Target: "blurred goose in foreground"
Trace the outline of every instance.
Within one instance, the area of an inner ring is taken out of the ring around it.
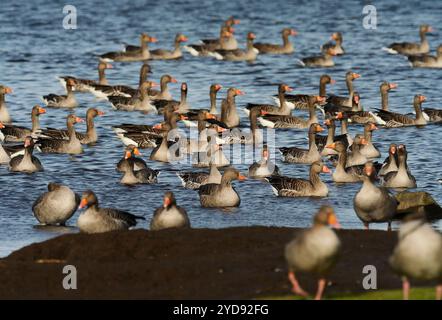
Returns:
[[[94,84],[103,85],[109,85],[105,75],[105,70],[114,68],[112,65],[101,60],[98,64],[98,78],[99,78],[98,82],[94,80],[82,79],[71,76],[63,76],[59,77],[59,81],[65,89],[67,86],[67,82],[70,78],[73,82],[72,89],[77,92],[89,92],[90,90],[89,86]]]
[[[399,230],[398,237],[398,242],[389,260],[390,265],[395,272],[402,276],[403,290],[403,299],[408,301],[410,293],[410,285],[409,278],[420,280],[435,280],[437,284],[436,289],[436,300],[442,300],[442,236],[439,232],[435,230],[425,221],[410,217],[403,222]]]
[[[100,59],[106,62],[118,61],[119,62],[145,61],[151,58],[150,53],[148,47],[148,43],[152,43],[157,42],[156,38],[152,37],[145,33],[140,34],[140,49],[131,51],[124,51],[110,52],[100,55]]]
[[[415,95],[413,102],[413,106],[416,114],[415,120],[407,115],[392,112],[383,110],[378,110],[378,115],[381,119],[385,121],[385,127],[393,127],[416,126],[422,126],[427,124],[427,119],[426,121],[425,116],[422,111],[422,102],[426,101],[426,97],[422,95]]]
[[[281,32],[283,43],[282,45],[273,44],[265,43],[255,43],[254,46],[259,52],[261,54],[290,54],[294,52],[294,48],[292,43],[290,42],[289,37],[290,36],[296,36],[297,32],[293,29],[289,28],[284,28]]]
[[[128,145],[125,150],[125,154],[121,160],[117,163],[117,168],[116,166],[117,171],[123,172],[124,167],[126,162],[133,162],[134,165],[133,168],[134,171],[141,170],[147,168],[147,165],[145,161],[141,158],[135,157],[141,155],[140,151],[138,149],[135,145]]]
[[[6,86],[0,85],[0,121],[4,124],[11,124],[12,122],[5,100],[5,96],[6,94],[10,94],[13,92],[11,88]]]
[[[33,204],[32,209],[34,215],[40,224],[49,225],[65,225],[66,221],[70,219],[74,214],[80,202],[80,197],[68,187],[63,185],[51,182],[47,185],[48,190],[37,198]]]
[[[27,136],[32,136],[36,135],[41,132],[39,117],[42,114],[46,113],[46,110],[38,105],[36,105],[32,108],[31,115],[31,119],[32,125],[31,129],[25,127],[8,124],[4,125],[0,130],[0,141],[11,142],[23,142]]]
[[[333,67],[335,64],[332,57],[336,56],[336,51],[332,48],[328,48],[322,55],[318,56],[315,56],[303,58],[301,60],[303,66],[310,67]]]
[[[326,184],[322,182],[319,176],[320,173],[331,173],[330,169],[320,161],[312,162],[310,169],[309,179],[292,178],[283,176],[275,176],[277,175],[265,178],[270,184],[275,195],[283,197],[326,197],[328,194],[328,188]]]
[[[9,165],[10,171],[15,172],[19,172],[32,173],[44,170],[42,165],[38,158],[33,155],[34,146],[34,142],[33,138],[29,136],[25,138],[24,145],[25,149],[23,155],[19,155],[14,157],[10,160]]]
[[[406,149],[405,145],[402,144],[397,147],[397,153],[398,167],[397,171],[391,171],[385,174],[383,178],[384,180],[384,186],[391,188],[416,188],[417,186],[415,177],[411,174],[408,168],[407,161],[407,157],[408,153]]]
[[[437,49],[436,56],[432,56],[427,54],[420,56],[409,56],[408,59],[412,67],[423,68],[442,68],[442,45],[439,45]]]
[[[424,24],[419,27],[420,43],[409,43],[411,42],[394,43],[390,44],[387,48],[382,48],[390,53],[395,54],[400,54],[409,56],[412,55],[418,55],[425,54],[429,52],[430,48],[428,41],[426,38],[426,34],[432,32],[433,30],[431,26]]]
[[[181,181],[184,188],[189,189],[197,189],[201,186],[207,184],[220,184],[222,176],[215,163],[210,163],[210,169],[209,173],[204,172],[200,172],[184,171],[177,172],[177,175]]]
[[[75,81],[73,79],[70,79],[66,80],[66,90],[67,94],[63,95],[51,94],[43,96],[43,101],[48,107],[59,108],[74,108],[78,106],[78,103],[73,92],[73,86],[75,85]]]
[[[280,173],[279,167],[275,164],[269,159],[269,153],[268,146],[264,144],[262,152],[262,158],[259,162],[255,162],[249,167],[248,172],[248,176],[251,178],[257,178],[259,179],[268,177],[274,175],[279,175]]]
[[[87,208],[84,212],[80,214],[77,221],[77,225],[80,231],[86,233],[98,233],[121,230],[126,230],[136,225],[139,219],[145,220],[145,218],[141,216],[137,216],[125,211],[117,210],[119,209],[104,208],[100,208],[98,200],[94,192],[90,190],[83,192],[79,207],[79,209]]]
[[[299,272],[306,272],[315,274],[319,277],[317,291],[315,296],[315,300],[321,299],[327,283],[326,278],[334,266],[338,258],[341,247],[341,243],[335,232],[328,227],[340,228],[338,220],[332,207],[328,206],[322,206],[314,217],[312,227],[297,234],[295,238],[285,246],[285,255],[288,265],[288,278],[292,286],[292,292],[303,297],[307,297],[308,293],[300,286],[295,274]]]
[[[324,52],[331,48],[335,51],[336,55],[343,55],[345,52],[343,47],[342,46],[343,40],[342,33],[340,32],[336,32],[332,34],[331,39],[332,41],[329,42],[321,46],[321,51]]]
[[[200,201],[202,207],[236,207],[240,205],[241,200],[238,194],[232,185],[232,180],[244,180],[247,178],[245,176],[241,175],[239,171],[233,168],[227,168],[224,172],[222,176],[220,184],[215,184],[213,183],[202,185],[198,190]]]
[[[374,184],[375,173],[375,169],[372,162],[366,162],[364,169],[364,175],[362,176],[363,182],[361,189],[356,194],[354,198],[354,209],[359,219],[363,222],[366,229],[369,230],[369,223],[377,223],[388,222],[388,230],[391,230],[391,222],[398,206],[398,202],[394,196],[384,187],[379,187]]]
[[[389,154],[387,158],[385,159],[383,164],[379,172],[379,176],[384,176],[390,172],[394,172],[398,171],[397,151],[397,147],[396,144],[392,143],[389,148]]]
[[[176,200],[173,192],[166,192],[164,196],[163,206],[155,210],[152,218],[150,224],[150,230],[159,230],[171,228],[189,228],[191,227],[189,219],[186,210],[176,204]]]

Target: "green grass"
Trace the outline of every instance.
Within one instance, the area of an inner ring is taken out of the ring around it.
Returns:
[[[351,294],[350,293],[346,294],[339,295],[335,294],[327,295],[326,291],[323,299],[328,300],[402,300],[402,290],[370,290],[365,293]],[[411,288],[410,300],[435,300],[435,288]],[[299,300],[304,299],[298,296],[290,295],[285,295],[283,296],[274,296],[264,297],[258,298],[265,300]]]

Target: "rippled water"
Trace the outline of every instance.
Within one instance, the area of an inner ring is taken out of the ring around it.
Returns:
[[[399,112],[410,112],[412,98],[417,92],[427,96],[426,107],[442,108],[440,93],[442,74],[440,70],[411,69],[403,58],[386,54],[379,48],[396,40],[418,41],[417,27],[424,22],[435,27],[436,31],[429,39],[432,49],[441,43],[441,3],[436,1],[377,2],[378,24],[376,30],[365,30],[362,25],[364,1],[326,1],[315,3],[308,1],[291,2],[282,0],[237,2],[189,1],[129,1],[120,0],[93,3],[89,1],[71,1],[78,11],[78,30],[63,30],[62,25],[64,1],[39,1],[2,4],[0,30],[2,42],[0,49],[0,82],[14,88],[14,94],[6,97],[16,124],[30,125],[29,112],[42,94],[63,92],[55,76],[68,74],[73,76],[96,79],[96,54],[119,49],[123,42],[137,43],[139,33],[148,32],[160,40],[156,47],[170,47],[175,33],[182,32],[194,43],[200,38],[217,36],[219,27],[223,20],[233,14],[242,20],[236,29],[237,39],[243,44],[246,33],[253,30],[260,41],[280,41],[279,32],[284,26],[294,27],[300,34],[293,40],[297,51],[293,56],[259,56],[255,64],[218,62],[210,59],[198,59],[187,54],[181,61],[154,61],[152,79],[157,80],[166,72],[189,84],[189,99],[193,107],[208,107],[208,86],[215,81],[225,87],[236,86],[248,94],[237,99],[239,108],[247,102],[270,102],[278,83],[285,82],[301,93],[316,93],[320,74],[327,72],[339,82],[329,92],[345,95],[346,90],[343,78],[346,71],[351,69],[363,75],[355,84],[362,97],[363,106],[380,107],[379,84],[384,80],[399,83],[399,88],[390,94],[390,108]],[[179,204],[187,208],[193,226],[215,228],[244,225],[271,225],[303,227],[309,225],[314,212],[323,202],[334,205],[344,228],[363,228],[353,210],[352,201],[359,184],[339,185],[332,183],[331,176],[323,177],[330,189],[329,197],[320,200],[276,198],[267,184],[251,180],[235,184],[242,198],[241,206],[230,211],[201,209],[196,192],[183,189],[175,174],[176,170],[190,167],[149,162],[149,166],[162,171],[158,184],[128,188],[118,183],[120,175],[113,168],[122,155],[123,147],[110,128],[114,124],[123,122],[136,123],[158,123],[160,116],[113,112],[107,103],[94,101],[92,95],[77,95],[81,105],[75,112],[83,117],[88,107],[95,106],[107,112],[97,123],[100,139],[96,146],[85,148],[84,154],[77,156],[37,154],[45,168],[44,172],[31,175],[9,173],[5,166],[0,167],[0,255],[4,255],[24,245],[75,230],[35,228],[36,223],[31,210],[32,201],[44,191],[49,180],[63,182],[79,192],[90,187],[97,193],[102,205],[120,208],[150,218],[154,208],[160,205],[163,192],[167,189],[175,190]],[[413,128],[375,131],[374,138],[384,155],[390,142],[406,143],[409,151],[409,164],[421,190],[431,193],[438,202],[442,202],[441,186],[436,179],[442,176],[440,151],[442,126],[430,125],[422,129]],[[346,55],[336,59],[336,67],[329,69],[304,69],[297,66],[295,59],[315,53],[334,31],[343,31]],[[137,85],[140,63],[114,63],[114,69],[107,72],[109,83]],[[306,146],[305,130],[278,131],[277,146]],[[42,126],[64,127],[67,110],[50,110],[40,118]],[[307,177],[308,166],[283,164],[277,154],[277,163],[284,175]],[[179,98],[179,85],[171,85],[174,98]],[[362,131],[361,127],[350,127],[351,134]],[[248,164],[236,166],[245,173]],[[248,125],[245,115],[240,111],[243,124]],[[74,226],[78,212],[68,224]],[[150,150],[144,150],[144,158],[148,157]]]

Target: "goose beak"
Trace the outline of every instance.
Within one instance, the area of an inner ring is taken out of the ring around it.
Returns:
[[[12,88],[8,87],[5,88],[5,93],[8,94],[14,93],[13,92]]]
[[[328,167],[324,165],[322,168],[322,172],[325,173],[331,173],[331,171]]]
[[[236,95],[245,95],[245,92],[242,91],[238,89],[235,91]]]
[[[336,229],[340,229],[341,227],[341,226],[335,214],[333,213],[334,214],[330,214],[328,218],[328,224],[334,228]]]
[[[45,109],[41,107],[39,107],[38,112],[39,114],[43,114],[46,113],[46,109]]]
[[[165,197],[163,201],[163,206],[164,208],[168,207],[171,203],[171,199],[167,197]]]
[[[80,123],[85,121],[81,118],[77,117],[76,117],[75,121],[77,122],[75,123]]]
[[[134,153],[135,155],[140,156],[141,154],[138,148],[134,148]]]
[[[247,177],[243,175],[240,174],[238,177],[238,180],[243,181],[247,179]]]
[[[333,143],[329,145],[326,145],[326,148],[331,149],[333,149],[333,151],[336,147],[336,143]]]
[[[172,78],[171,81],[171,83],[177,83],[177,80],[174,78]]]
[[[130,151],[126,151],[125,154],[125,158],[126,160],[130,158],[131,158],[131,152]]]
[[[98,111],[98,115],[101,116],[102,116],[106,113],[102,111]]]
[[[78,207],[78,209],[82,209],[86,207],[88,203],[87,200],[88,199],[83,198],[80,203]]]

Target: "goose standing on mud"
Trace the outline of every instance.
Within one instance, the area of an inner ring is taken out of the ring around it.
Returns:
[[[24,154],[14,157],[10,160],[9,165],[10,171],[15,172],[19,172],[32,173],[44,170],[42,165],[40,161],[37,157],[33,156],[34,142],[33,138],[29,136],[25,138],[24,145]]]
[[[191,227],[189,219],[186,211],[184,208],[177,205],[175,197],[173,193],[169,191],[165,193],[163,202],[163,206],[155,210],[152,218],[150,224],[150,230],[154,231],[159,230],[171,228],[189,228]]]
[[[259,162],[255,162],[250,166],[248,170],[248,174],[249,178],[255,178],[259,179],[268,177],[274,175],[279,175],[280,171],[277,165],[272,162],[269,158],[269,153],[268,146],[264,144],[262,152],[262,158]]]
[[[354,209],[359,219],[363,222],[366,229],[369,230],[369,223],[377,223],[388,222],[388,230],[391,230],[391,222],[395,214],[398,204],[398,202],[394,196],[384,187],[379,187],[374,184],[375,170],[372,162],[365,163],[364,171],[364,175],[362,176],[363,182],[361,189],[356,194],[354,198]]]
[[[328,188],[326,184],[322,182],[319,176],[320,173],[331,173],[330,169],[320,161],[313,162],[310,168],[309,179],[293,178],[282,176],[275,176],[277,175],[265,178],[270,184],[275,195],[283,197],[326,197],[328,194]]]
[[[71,76],[62,76],[58,78],[65,89],[67,86],[67,82],[70,78],[73,82],[73,86],[72,89],[77,92],[90,92],[90,86],[95,84],[100,85],[109,85],[105,75],[105,70],[114,68],[112,65],[101,60],[98,64],[98,82],[94,80],[82,79]]]
[[[332,41],[329,42],[321,46],[321,51],[324,52],[331,48],[335,51],[336,55],[343,55],[345,52],[342,46],[343,40],[342,33],[340,32],[336,32],[332,34],[331,39]]]
[[[202,207],[238,207],[241,201],[240,197],[235,189],[232,185],[232,180],[239,180],[241,181],[246,179],[246,176],[241,175],[239,171],[233,168],[227,168],[224,172],[222,176],[220,184],[213,184],[213,183],[202,185],[198,190],[200,201]]]
[[[310,67],[333,67],[335,64],[332,57],[336,56],[336,51],[332,48],[328,48],[322,55],[318,56],[315,56],[303,58],[301,60],[303,66]]]
[[[397,171],[391,171],[385,174],[383,178],[384,180],[384,186],[391,188],[416,188],[417,186],[415,177],[410,173],[407,163],[407,157],[408,153],[405,146],[401,144],[397,148],[397,155],[398,167]]]
[[[78,106],[78,103],[73,92],[73,86],[75,85],[75,81],[73,79],[70,79],[66,80],[66,90],[67,94],[63,95],[51,94],[43,96],[43,101],[48,107],[57,108],[74,108]]]
[[[126,230],[132,227],[136,226],[138,219],[146,220],[141,216],[134,215],[128,212],[110,208],[100,208],[98,200],[94,192],[90,190],[83,192],[79,207],[79,209],[87,208],[84,212],[80,214],[77,221],[77,225],[80,231],[86,233],[100,233],[112,231]]]
[[[401,225],[398,234],[398,242],[389,260],[392,269],[402,277],[403,295],[403,300],[408,300],[410,293],[410,278],[421,280],[433,280],[437,281],[436,292],[436,300],[442,300],[442,236],[438,231],[434,230],[430,224],[423,220],[410,216]]]
[[[235,99],[236,95],[244,95],[245,93],[239,89],[233,88],[229,88],[227,92],[227,97],[222,100],[221,107],[221,121],[225,124],[230,128],[236,127],[240,124],[240,119],[238,114]]]
[[[255,43],[254,46],[259,52],[261,54],[290,54],[294,52],[294,47],[292,43],[290,42],[289,37],[292,36],[296,36],[297,32],[293,29],[289,28],[284,28],[281,32],[283,43],[282,45],[273,44],[265,43]]]
[[[427,124],[427,121],[422,111],[422,103],[426,101],[426,97],[422,95],[415,95],[413,102],[413,105],[416,115],[415,119],[412,118],[406,115],[401,114],[393,112],[382,110],[378,110],[378,115],[381,119],[385,121],[385,127],[393,127],[416,126],[423,126]]]
[[[400,54],[409,56],[414,55],[418,55],[425,54],[429,52],[430,48],[428,41],[426,38],[426,34],[432,32],[433,30],[431,26],[424,24],[419,27],[419,32],[421,43],[408,43],[410,42],[394,43],[390,44],[386,49],[389,53],[396,54]]]
[[[151,58],[150,53],[148,47],[148,43],[152,43],[157,42],[156,38],[152,37],[145,33],[140,34],[140,49],[131,51],[124,51],[110,52],[100,55],[100,59],[106,62],[113,62],[111,61],[123,62],[144,61]]]
[[[27,136],[32,136],[36,135],[41,132],[39,117],[42,114],[46,113],[46,110],[38,105],[36,105],[32,108],[31,115],[31,119],[32,125],[31,129],[19,126],[9,124],[3,126],[3,128],[0,128],[0,140],[7,142],[23,142]]]
[[[442,68],[442,45],[439,45],[436,52],[436,56],[432,56],[427,54],[420,56],[409,56],[408,59],[412,67],[419,68]]]
[[[11,124],[12,122],[5,100],[5,96],[6,94],[10,94],[13,92],[11,88],[6,86],[0,85],[0,121],[4,124]]]
[[[319,276],[317,291],[315,296],[315,300],[321,300],[324,291],[327,283],[326,278],[336,263],[341,249],[341,243],[335,232],[330,229],[329,226],[339,229],[340,227],[338,220],[332,207],[328,206],[322,206],[314,217],[312,227],[299,233],[293,240],[286,245],[285,250],[285,257],[287,261],[289,270],[288,274],[288,278],[292,286],[292,292],[303,297],[307,297],[308,293],[302,289],[296,277],[295,273],[300,272],[305,272],[312,273]]]
[[[32,207],[33,214],[39,222],[44,225],[65,225],[66,221],[70,219],[74,214],[80,202],[80,197],[68,187],[63,185],[51,182],[47,185],[48,191],[39,196],[35,201]]]

